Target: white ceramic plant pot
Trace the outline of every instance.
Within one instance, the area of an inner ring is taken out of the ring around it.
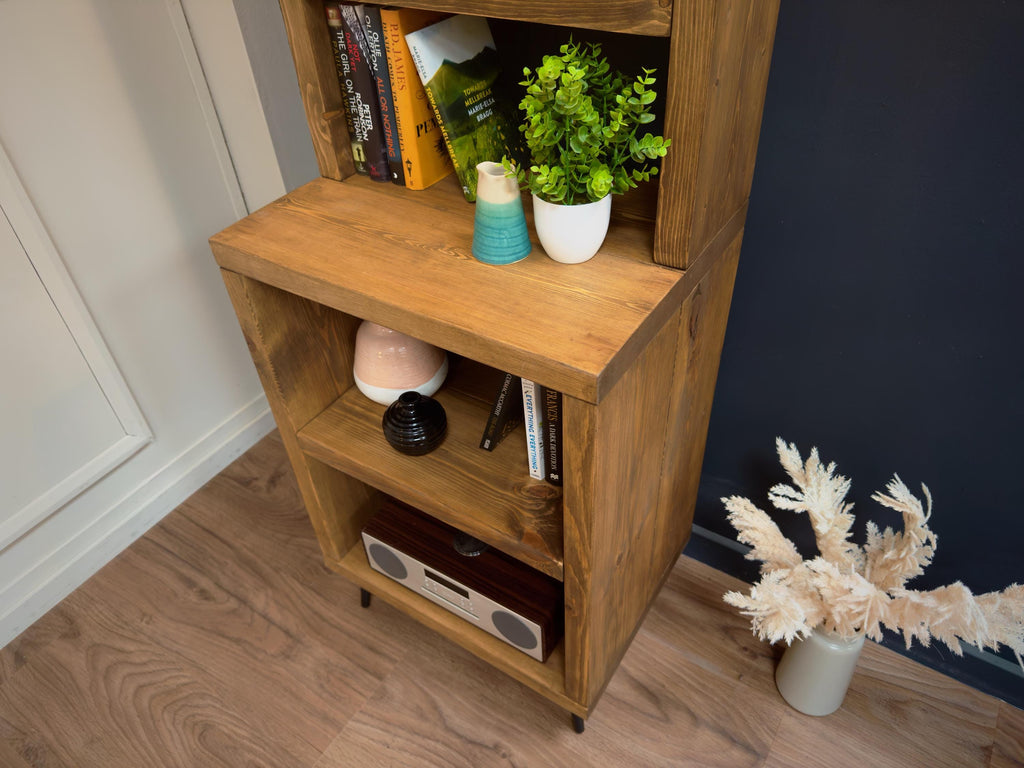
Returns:
[[[803,640],[794,641],[785,651],[776,670],[775,677],[777,687],[783,697],[792,707],[805,714],[817,716],[827,715],[837,710],[843,702],[860,656],[865,640],[863,634],[850,640],[816,630]]]
[[[564,205],[548,203],[534,194],[533,199],[534,222],[538,237],[547,255],[557,262],[573,264],[587,261],[598,252],[606,236],[610,218],[611,194],[596,202],[577,205]]]

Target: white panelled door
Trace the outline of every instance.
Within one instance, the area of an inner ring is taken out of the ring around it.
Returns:
[[[114,468],[152,438],[149,431],[4,152],[0,146],[0,362],[0,511],[0,550],[36,525],[67,501]]]

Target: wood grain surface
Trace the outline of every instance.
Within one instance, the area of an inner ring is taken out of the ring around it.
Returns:
[[[280,6],[293,57],[299,87],[317,161],[321,176],[337,181],[355,173],[350,141],[336,66],[326,24],[326,17],[322,0],[280,0]]]
[[[403,0],[403,6],[465,14],[511,19],[546,24],[656,36],[669,35],[672,6],[670,0],[634,0],[626,4],[618,0],[518,0],[512,4],[505,0]]]
[[[509,435],[491,453],[478,447],[489,407],[447,384],[434,395],[446,410],[449,431],[442,445],[424,456],[410,456],[397,452],[384,439],[381,424],[384,407],[369,400],[354,387],[299,432],[299,442],[307,456],[318,459],[489,543],[557,579],[562,579],[562,538],[561,490],[553,485],[529,478],[524,429]]]
[[[750,192],[779,5],[778,0],[695,0],[674,5],[670,62],[666,80],[674,85],[666,90],[665,133],[674,143],[661,166],[655,257],[656,262],[686,269],[746,203]]]
[[[1007,768],[1024,764],[1024,713],[869,642],[842,709],[827,718],[806,717],[789,708],[773,688],[774,651],[751,635],[748,623],[720,599],[740,582],[683,556],[672,572],[581,736],[574,733],[560,707],[381,601],[362,610],[356,586],[325,568],[280,438],[275,433],[258,444],[0,653],[0,764],[6,768],[155,768],[161,766],[266,766],[275,768],[549,766],[599,767],[770,766]]]
[[[373,594],[376,602],[383,601],[409,616],[426,628],[432,630],[468,651],[475,656],[541,694],[557,705],[582,716],[587,715],[587,711],[564,693],[565,668],[564,642],[557,646],[545,662],[540,663],[502,641],[462,620],[446,609],[420,598],[409,590],[371,568],[363,550],[354,547],[343,560],[337,563],[328,563],[346,578]]]
[[[223,269],[223,278],[286,449],[291,459],[308,513],[316,531],[325,557],[337,560],[359,541],[362,524],[376,508],[377,492],[359,481],[304,455],[298,444],[296,433],[353,385],[352,362],[353,340],[359,320],[331,309]]]
[[[689,536],[708,420],[739,250],[739,235],[652,341],[601,404],[594,406],[568,398],[565,402],[566,444],[576,449],[566,453],[566,483],[564,491],[567,693],[590,706],[596,702]]]
[[[537,381],[570,395],[595,403],[607,392],[682,301],[689,286],[682,272],[652,263],[653,232],[646,222],[615,220],[600,253],[583,265],[562,265],[548,258],[538,246],[522,262],[500,267],[483,264],[471,255],[474,207],[466,203],[452,176],[421,194],[354,176],[342,183],[318,178],[215,235],[209,242],[221,267],[359,318],[368,319],[492,367]]]

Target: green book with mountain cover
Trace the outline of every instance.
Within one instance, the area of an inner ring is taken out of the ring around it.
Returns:
[[[519,163],[523,156],[521,134],[517,129],[514,115],[515,99],[506,92],[496,49],[487,21],[484,17],[456,15],[405,36],[417,71],[442,129],[443,136],[467,200],[473,202],[476,196],[476,164],[485,161],[500,162],[504,155]]]

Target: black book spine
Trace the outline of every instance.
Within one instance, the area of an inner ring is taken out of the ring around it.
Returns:
[[[387,160],[383,137],[376,85],[370,66],[368,46],[365,37],[362,22],[355,6],[342,4],[341,9],[344,33],[356,95],[353,118],[357,139],[361,142],[365,155],[365,160],[370,178],[379,181],[391,181],[391,175]]]
[[[562,393],[543,386],[540,398],[542,414],[542,429],[544,433],[545,447],[546,479],[554,485],[562,486]]]
[[[522,421],[521,383],[519,377],[506,373],[501,382],[488,418],[479,447],[492,452],[502,439]]]
[[[358,139],[354,118],[358,111],[358,105],[345,36],[340,5],[336,3],[327,3],[325,7],[328,28],[345,109],[346,122],[350,139],[353,159],[356,172],[363,175],[369,174],[362,142]]]
[[[376,86],[385,152],[392,182],[400,186],[405,186],[405,176],[400,148],[397,120],[384,42],[384,32],[380,7],[367,5],[364,14],[364,30],[368,48],[369,59]]]

